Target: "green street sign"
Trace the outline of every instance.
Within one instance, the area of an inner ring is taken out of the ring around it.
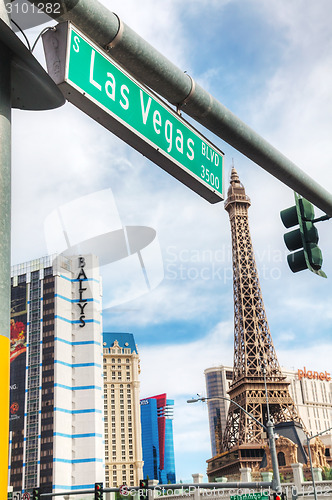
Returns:
[[[48,71],[50,75],[59,87],[66,99],[144,155],[211,203],[223,200],[223,153],[211,143],[177,113],[154,94],[130,75],[104,51],[90,40],[79,30],[70,23],[57,24],[55,31],[49,30],[43,36],[43,40]]]
[[[257,493],[253,493],[240,495],[236,495],[230,496],[230,500],[268,500],[269,498],[268,494],[259,492]]]

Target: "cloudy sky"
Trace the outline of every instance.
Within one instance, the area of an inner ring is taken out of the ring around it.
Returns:
[[[102,268],[104,292],[104,330],[133,332],[141,357],[141,396],[145,397],[164,392],[175,401],[174,437],[177,479],[189,480],[193,472],[205,473],[210,451],[207,415],[204,405],[186,405],[187,398],[205,391],[204,368],[220,364],[233,365],[233,302],[229,220],[222,202],[212,206],[68,103],[60,109],[46,112],[13,111],[12,264],[23,262],[48,254],[49,234],[44,228],[48,215],[79,198],[85,207],[84,222],[73,214],[70,223],[85,240],[95,222],[92,209],[83,199],[108,188],[115,221],[124,225],[152,227],[149,241],[151,272],[155,279],[153,288],[149,293],[142,284],[135,292],[136,299],[128,300],[126,285],[119,286],[119,278],[129,279],[124,270],[132,271],[129,261],[112,263],[112,269]],[[199,83],[228,108],[332,193],[332,31],[332,9],[330,0],[305,1],[291,0],[167,0],[163,2],[148,0],[102,0],[126,23]],[[331,371],[332,346],[331,335],[332,314],[331,301],[332,251],[331,222],[319,223],[320,243],[324,258],[323,268],[328,276],[326,280],[306,271],[293,275],[288,268],[279,211],[293,204],[292,191],[210,132],[200,129],[225,155],[225,177],[227,186],[233,161],[252,203],[249,214],[251,231],[267,315],[280,364],[289,368],[308,368]],[[32,42],[41,30],[40,26],[26,32]],[[44,65],[43,48],[39,42],[35,54]],[[106,225],[109,220],[101,209],[100,214]],[[115,279],[117,283],[117,297],[114,301]]]

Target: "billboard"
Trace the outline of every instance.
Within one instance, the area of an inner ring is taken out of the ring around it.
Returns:
[[[10,412],[9,419],[11,431],[23,429],[24,423],[25,384],[26,368],[26,350],[27,320],[27,283],[22,283],[11,288],[11,313],[10,336]]]

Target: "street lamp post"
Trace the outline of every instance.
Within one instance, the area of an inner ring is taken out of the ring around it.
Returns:
[[[275,441],[274,428],[273,422],[270,417],[269,403],[268,396],[266,376],[266,368],[264,365],[263,370],[264,384],[265,390],[267,411],[267,415],[268,419],[267,418],[266,428],[269,442],[269,446],[271,455],[272,466],[273,472],[273,482],[277,493],[281,492],[281,488],[279,471],[278,464]]]
[[[315,500],[317,500],[317,494],[315,480],[313,470],[312,458],[311,453],[310,444],[310,440],[319,436],[331,430],[332,428],[332,427],[329,428],[319,433],[309,437],[309,435],[306,436],[308,451],[308,455],[310,464],[312,479],[313,488],[314,492],[314,496]]]
[[[235,401],[229,398],[222,396],[217,396],[215,397],[204,397],[194,398],[190,400],[187,400],[187,403],[194,403],[200,401],[209,401],[217,399],[220,399],[228,401],[234,404],[238,407],[252,419],[262,427],[266,432],[268,437],[272,463],[273,475],[272,487],[278,494],[282,492],[279,473],[275,442],[274,427],[273,423],[270,419],[269,410],[268,411],[268,421],[266,426],[259,421]]]

